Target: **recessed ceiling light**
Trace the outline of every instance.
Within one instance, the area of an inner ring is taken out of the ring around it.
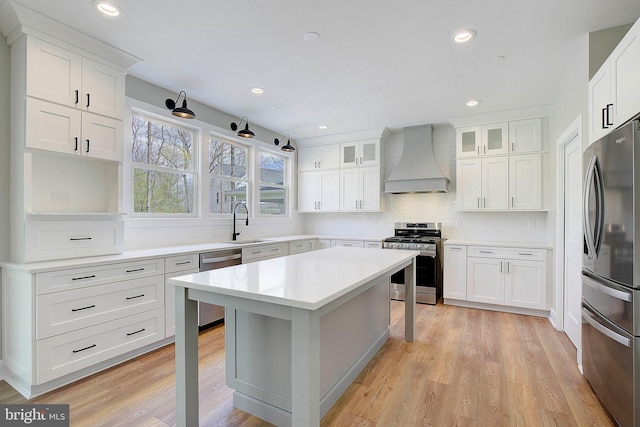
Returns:
[[[94,0],[93,3],[96,8],[103,14],[111,17],[115,17],[120,14],[120,10],[118,6],[111,1],[105,0]]]
[[[254,87],[251,89],[252,93],[257,94],[263,94],[265,91],[265,89],[260,87]]]
[[[275,110],[276,107],[272,105],[271,105],[267,107],[269,110]]]
[[[481,102],[478,100],[470,100],[465,104],[470,107],[474,107],[476,106]]]
[[[326,125],[319,125],[318,128],[323,130],[328,129],[328,126]]]
[[[455,33],[453,38],[455,42],[460,43],[464,43],[469,41],[475,37],[476,33],[474,30],[470,29],[463,29],[465,30],[460,30]]]
[[[308,42],[315,42],[319,40],[320,38],[320,34],[316,32],[308,32],[303,35],[304,40]]]

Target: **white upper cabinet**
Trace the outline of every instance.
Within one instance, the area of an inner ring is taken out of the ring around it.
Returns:
[[[508,142],[509,132],[509,124],[505,122],[506,123],[499,123],[488,125],[483,125],[481,128],[482,134],[481,155],[507,154],[509,150]]]
[[[470,126],[472,127],[456,128],[457,157],[474,157],[480,155],[481,137],[482,130],[481,126]]]
[[[639,19],[614,50],[609,59],[611,66],[611,77],[613,112],[613,122],[616,127],[621,125],[629,119],[640,113],[640,97],[638,97],[640,90],[640,19]]]
[[[541,187],[542,178],[541,175],[541,154],[528,154],[512,156],[509,157],[509,209],[514,210],[538,210],[542,208]]]
[[[50,44],[37,38],[29,37],[27,43],[27,58],[26,83],[27,95],[49,101],[98,114],[121,119],[124,111],[125,77],[123,72],[70,51]]]
[[[353,168],[345,169],[340,171],[340,211],[380,211],[380,195],[381,191],[380,184],[380,167],[369,167],[367,168]]]
[[[302,172],[305,171],[333,169],[339,168],[340,160],[340,148],[339,144],[330,144],[326,145],[305,147],[300,147],[298,151],[298,171]]]
[[[509,143],[509,153],[519,153],[540,152],[542,149],[542,122],[540,118],[535,119],[521,120],[508,123],[508,129],[509,135],[508,139]]]
[[[457,179],[456,200],[457,210],[507,210],[509,185],[508,176],[509,161],[507,156],[496,156],[479,159],[463,159],[457,161]]]
[[[637,95],[640,91],[640,44],[640,19],[631,28],[601,67],[592,78],[589,83],[588,95],[589,101],[589,141],[592,142],[602,137],[615,128],[621,125],[636,115],[640,112],[640,99]]]
[[[380,165],[380,141],[376,139],[368,140],[340,143],[340,168],[349,167],[372,166]]]
[[[303,212],[340,211],[340,173],[338,169],[332,170],[312,172],[303,172],[298,174],[298,211]]]
[[[122,137],[124,130],[122,121],[90,113],[83,113],[73,108],[32,98],[27,98],[27,114],[29,120],[25,129],[25,147],[33,148],[69,154],[73,154],[98,158],[108,160],[121,161],[123,153]]]

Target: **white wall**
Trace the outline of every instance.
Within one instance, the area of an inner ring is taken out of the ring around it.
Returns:
[[[10,49],[4,36],[0,33],[0,260],[9,260],[9,206],[10,200],[9,196],[10,176],[9,149],[10,143],[10,116],[9,112],[10,104]]]
[[[462,239],[548,243],[546,230],[548,214],[544,212],[506,212],[502,213],[490,212],[458,212],[455,207],[456,192],[455,163],[455,130],[451,124],[434,124],[433,131],[434,154],[443,174],[451,180],[449,193],[425,194],[383,194],[384,212],[372,214],[335,213],[331,214],[304,214],[306,232],[313,234],[341,234],[347,236],[387,237],[393,235],[394,221],[432,221],[441,222],[443,237],[451,239]],[[402,130],[391,133],[384,145],[385,180],[398,163],[404,142]]]

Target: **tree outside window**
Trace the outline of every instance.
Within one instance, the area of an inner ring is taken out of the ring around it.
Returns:
[[[195,213],[194,187],[196,179],[196,163],[194,158],[193,145],[195,138],[195,131],[139,115],[134,114],[132,120],[132,146],[131,157],[133,168],[133,209],[135,214],[191,214]]]
[[[264,151],[260,151],[260,168],[259,172],[260,186],[259,192],[260,200],[260,206],[259,215],[264,216],[277,215],[281,216],[287,214],[287,188],[285,185],[285,171],[286,159],[282,156]]]
[[[209,141],[209,189],[210,197],[209,214],[232,214],[234,206],[240,202],[247,204],[250,211],[249,198],[250,194],[248,172],[248,148],[244,146],[220,139],[212,136]]]

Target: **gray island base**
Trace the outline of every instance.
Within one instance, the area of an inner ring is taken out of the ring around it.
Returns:
[[[198,381],[198,300],[225,306],[226,383],[234,390],[233,402],[235,407],[279,426],[318,426],[321,418],[333,405],[389,337],[390,310],[389,279],[392,273],[404,268],[408,294],[405,305],[405,340],[413,341],[415,318],[415,259],[418,251],[337,247],[178,277],[169,281],[176,286],[176,358],[177,426],[199,426]]]

